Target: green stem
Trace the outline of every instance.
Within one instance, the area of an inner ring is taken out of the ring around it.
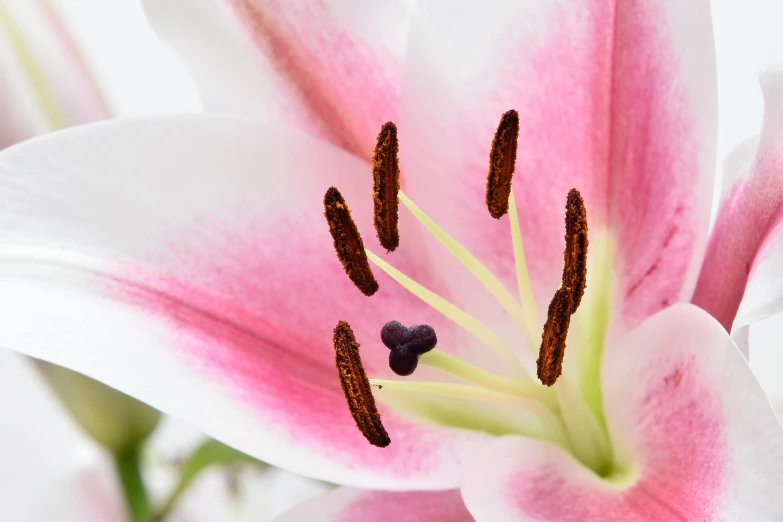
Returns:
[[[244,462],[259,465],[263,464],[254,459],[213,439],[208,439],[199,446],[190,456],[182,467],[178,482],[161,507],[150,520],[150,522],[161,522],[167,518],[177,504],[181,496],[200,474],[205,470],[213,466],[221,465],[225,466]]]
[[[149,522],[151,512],[148,498],[141,474],[140,463],[140,448],[136,446],[128,450],[114,454],[116,470],[120,480],[125,500],[130,522]]]

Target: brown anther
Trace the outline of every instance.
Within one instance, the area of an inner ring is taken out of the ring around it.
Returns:
[[[582,197],[578,190],[572,188],[568,194],[566,209],[565,228],[566,228],[564,258],[563,285],[571,291],[572,313],[576,312],[586,288],[588,240],[588,229],[586,211]]]
[[[519,132],[519,117],[517,111],[511,109],[502,115],[493,140],[490,155],[490,166],[487,180],[486,203],[491,216],[498,219],[507,213],[513,173],[514,173]]]
[[[330,187],[325,194],[324,199],[325,216],[330,228],[330,232],[333,238],[335,250],[348,276],[361,292],[368,296],[373,295],[379,287],[370,267],[361,237],[356,226],[351,217],[350,211],[339,191],[334,187]]]
[[[398,217],[398,194],[400,187],[400,172],[399,168],[397,130],[394,122],[388,122],[383,125],[378,137],[373,156],[374,204],[374,224],[380,244],[389,251],[395,250],[399,244]]]
[[[555,294],[549,306],[547,320],[544,326],[541,345],[537,362],[537,375],[541,382],[547,386],[552,386],[561,374],[572,307],[571,292],[565,287],[561,287]]]
[[[359,345],[356,341],[353,331],[347,322],[339,321],[334,331],[334,346],[336,354],[336,364],[341,385],[350,411],[359,430],[372,445],[379,447],[387,447],[391,441],[383,425],[372,393],[370,384],[362,363],[359,352]]]

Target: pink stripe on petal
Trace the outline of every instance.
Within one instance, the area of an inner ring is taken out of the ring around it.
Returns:
[[[765,108],[762,131],[755,156],[745,176],[740,178],[729,190],[719,210],[692,302],[712,314],[730,331],[741,306],[742,312],[737,327],[762,319],[779,311],[783,305],[783,289],[776,284],[779,271],[781,220],[783,216],[783,72],[770,70],[761,77]]]
[[[237,397],[284,429],[293,444],[324,449],[345,467],[372,469],[402,477],[418,472],[429,472],[436,464],[429,450],[433,444],[450,453],[449,442],[435,438],[436,433],[448,439],[447,434],[413,426],[382,407],[384,423],[392,435],[393,445],[383,450],[369,446],[353,423],[337,379],[331,333],[338,320],[347,320],[356,332],[365,366],[372,377],[392,377],[387,363],[388,349],[380,343],[380,327],[393,317],[407,324],[427,323],[435,326],[442,347],[457,354],[465,342],[453,326],[381,272],[376,275],[382,288],[371,298],[364,297],[349,281],[335,255],[322,214],[319,195],[313,189],[311,198],[302,190],[294,213],[270,214],[266,223],[233,224],[206,232],[218,241],[203,248],[175,242],[168,247],[189,264],[174,270],[173,275],[147,277],[131,271],[131,275],[158,290],[153,299],[142,298],[141,306],[172,321],[180,336],[180,346],[196,366],[206,366],[213,375],[238,392]],[[415,254],[402,245],[394,263],[401,269],[426,283],[428,267],[415,267]],[[358,222],[367,243],[373,240],[370,218]],[[354,218],[368,217],[355,197]],[[202,231],[212,228],[204,219],[197,226]],[[186,229],[172,237],[187,237],[193,232]],[[425,377],[426,370],[417,372],[417,377]]]
[[[371,377],[389,378],[388,349],[380,343],[380,328],[387,320],[398,319],[407,324],[427,323],[435,326],[441,345],[454,354],[466,349],[464,336],[443,318],[381,272],[376,275],[382,288],[370,299],[361,294],[348,279],[336,257],[324,218],[318,184],[312,183],[294,195],[274,196],[271,187],[265,197],[290,201],[287,210],[267,211],[262,219],[227,221],[227,216],[205,217],[173,234],[165,256],[178,264],[153,275],[133,269],[125,275],[156,291],[127,294],[136,287],[120,286],[121,300],[131,300],[151,314],[166,318],[176,333],[176,343],[192,367],[230,389],[276,436],[285,437],[293,446],[316,452],[331,460],[347,478],[337,478],[307,471],[325,479],[358,486],[367,484],[364,479],[350,479],[351,472],[370,470],[382,478],[384,487],[395,488],[407,478],[409,484],[417,483],[416,476],[432,476],[444,462],[458,463],[461,443],[452,439],[479,441],[485,436],[438,428],[419,427],[381,406],[383,421],[392,438],[392,446],[382,449],[371,446],[360,433],[350,415],[337,375],[331,333],[339,319],[350,322],[362,347],[363,361]],[[417,265],[416,252],[403,246],[395,257],[396,267],[427,283],[429,267]],[[372,200],[349,199],[355,217],[367,244],[374,240],[369,213],[365,210]],[[436,487],[456,486],[457,475],[443,473]],[[190,239],[196,232],[212,238],[209,244],[193,244]],[[417,378],[426,378],[427,370],[417,372]],[[147,258],[146,263],[155,265],[155,258]],[[264,459],[275,463],[275,455]],[[263,206],[260,193],[255,199]]]
[[[338,483],[391,488],[456,488],[460,463],[487,435],[408,422],[382,409],[393,444],[384,450],[369,446],[353,423],[337,379],[331,333],[340,319],[353,325],[371,376],[388,377],[388,350],[380,341],[380,328],[389,320],[433,325],[444,348],[457,355],[472,348],[460,331],[395,283],[379,273],[380,291],[371,298],[364,297],[349,281],[337,259],[323,214],[323,194],[331,183],[341,187],[368,245],[374,244],[370,167],[354,156],[305,135],[230,116],[192,115],[106,122],[39,138],[0,153],[0,183],[8,197],[0,211],[3,241],[0,311],[6,320],[0,332],[0,344],[84,373],[195,425],[217,439],[282,468]],[[394,264],[448,297],[424,255],[403,244],[394,255]],[[38,292],[47,290],[52,296],[41,303]]]
[[[315,1],[292,8],[290,1],[261,2],[257,0],[227,0],[247,26],[255,41],[293,97],[299,99],[301,114],[319,127],[329,141],[363,158],[369,158],[375,145],[375,138],[382,124],[389,120],[396,120],[401,68],[398,56],[376,49],[337,27],[326,7]]]
[[[403,0],[379,3],[356,0],[328,3],[317,0],[265,1],[249,0],[148,0],[145,7],[152,26],[184,59],[194,77],[208,111],[229,112],[306,131],[365,159],[370,158],[376,136],[383,122],[397,120],[402,57],[408,25],[407,6]]]

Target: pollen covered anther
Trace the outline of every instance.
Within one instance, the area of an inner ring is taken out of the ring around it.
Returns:
[[[487,180],[486,203],[491,216],[498,219],[507,213],[513,173],[515,168],[519,130],[519,116],[516,110],[510,110],[503,114],[494,137],[490,153],[490,166]]]
[[[576,312],[586,288],[588,237],[588,231],[586,209],[581,195],[577,189],[570,189],[567,199],[565,225],[566,230],[565,239],[563,285],[571,291],[572,313]]]
[[[371,390],[371,386],[363,366],[359,352],[359,345],[349,324],[344,321],[339,321],[334,331],[334,346],[336,354],[336,364],[341,385],[350,411],[359,430],[372,445],[379,447],[387,447],[391,442],[390,438],[383,425]]]
[[[328,223],[333,240],[336,253],[350,279],[363,294],[370,296],[376,292],[379,287],[371,269],[364,247],[362,239],[352,218],[349,210],[340,192],[334,187],[330,187],[325,194],[324,199],[325,216]]]
[[[383,125],[378,137],[372,160],[373,166],[374,198],[374,224],[380,244],[389,251],[395,250],[399,244],[398,217],[398,194],[400,187],[400,173],[398,157],[398,149],[397,130],[394,122],[388,122]]]
[[[542,341],[537,362],[537,375],[541,382],[547,386],[552,386],[561,374],[572,307],[571,292],[565,287],[561,287],[555,294],[549,306],[547,319],[543,330]]]

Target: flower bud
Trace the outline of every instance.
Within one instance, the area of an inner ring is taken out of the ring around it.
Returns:
[[[94,440],[109,451],[116,454],[133,448],[145,440],[154,430],[160,417],[160,412],[137,400],[84,375],[44,361],[36,360],[35,364],[40,373],[76,423]]]

